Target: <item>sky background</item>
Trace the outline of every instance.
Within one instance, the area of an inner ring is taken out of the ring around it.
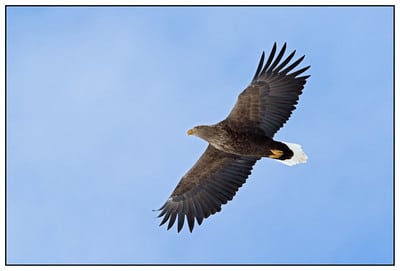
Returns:
[[[318,7],[220,7],[216,8],[162,7],[153,8],[135,7],[67,7],[7,7],[7,260],[8,264],[25,263],[197,264],[206,263],[279,264],[392,263],[393,221],[393,66],[392,9],[381,7],[326,8]],[[262,51],[269,52],[275,40],[280,47],[287,41],[288,51],[297,50],[296,56],[307,55],[302,65],[311,65],[309,78],[297,109],[283,128],[276,134],[276,139],[301,144],[309,157],[309,163],[291,167],[266,159],[259,161],[248,180],[232,201],[189,233],[186,225],[181,233],[158,226],[160,220],[152,210],[161,207],[183,175],[201,155],[208,144],[199,138],[186,136],[186,130],[198,124],[213,124],[225,118],[233,106],[239,93],[248,85],[254,74]]]

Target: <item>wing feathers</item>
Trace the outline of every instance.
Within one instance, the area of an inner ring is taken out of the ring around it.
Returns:
[[[300,74],[309,69],[310,67],[311,66],[307,66],[297,71],[290,74],[288,74],[288,76],[295,77]]]
[[[251,171],[254,164],[260,158],[256,157],[242,157],[222,152],[209,145],[205,152],[196,163],[182,179],[165,204],[158,210],[162,212],[157,216],[161,217],[164,216],[160,224],[160,226],[168,222],[167,230],[171,228],[177,219],[178,220],[177,227],[178,233],[183,227],[186,218],[190,232],[194,229],[194,220],[200,225],[204,219],[220,211],[222,205],[230,201],[246,180]]]
[[[194,219],[195,215],[190,211],[192,209],[188,209],[187,216],[186,214],[187,221],[189,228],[190,232],[192,232],[194,227]]]
[[[284,125],[291,115],[300,96],[309,75],[297,77],[309,69],[310,65],[294,71],[294,69],[304,60],[304,55],[290,64],[295,55],[295,51],[284,57],[286,49],[286,42],[282,47],[275,58],[276,48],[276,42],[273,47],[266,63],[260,72],[258,66],[256,75],[252,81],[251,85],[244,90],[239,96],[237,101],[233,109],[225,120],[233,129],[241,131],[239,129],[254,130],[259,127],[264,135],[272,138],[277,131]]]
[[[273,59],[277,48],[276,43],[277,42],[275,42],[272,49],[268,59],[261,73],[261,74],[265,73],[267,69],[271,63]]]
[[[180,211],[179,213],[178,211],[178,232],[182,229],[184,222],[185,217],[185,213],[182,212],[184,211]],[[186,203],[181,204],[183,205]]]
[[[296,51],[293,51],[277,68],[276,66],[275,72],[280,72],[281,69],[288,64],[295,54]]]
[[[195,216],[196,220],[199,226],[200,225],[201,225],[204,218],[204,212],[201,205],[197,200],[193,200],[193,205],[194,205],[197,212],[197,214]]]
[[[171,212],[171,216],[168,224],[167,229],[170,229],[173,225],[176,219],[177,214],[176,210],[175,210]]]
[[[267,73],[271,73],[281,60],[285,52],[286,48],[286,43],[285,43],[282,48],[277,57],[271,66],[267,71]]]
[[[257,68],[256,72],[253,78],[253,81],[257,76],[258,78],[258,75],[261,70],[262,69],[265,56],[265,52],[263,52],[259,62],[259,64]]]
[[[285,75],[290,71],[300,64],[303,60],[305,57],[305,55],[303,55],[303,56],[299,58],[299,59],[294,62],[289,66],[285,69],[280,72]]]

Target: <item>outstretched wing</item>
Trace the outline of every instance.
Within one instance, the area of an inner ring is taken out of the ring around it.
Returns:
[[[238,190],[245,182],[247,178],[251,173],[252,168],[256,161],[261,158],[255,157],[243,157],[236,155],[223,152],[209,145],[207,149],[191,169],[184,175],[175,189],[167,201],[158,211],[162,211],[157,217],[163,217],[160,226],[169,220],[168,228],[169,230],[178,218],[178,233],[182,228],[186,217],[190,231],[193,231],[195,218],[199,226],[204,219],[221,210],[221,206],[231,200]]]
[[[267,136],[272,138],[275,133],[280,129],[289,118],[296,105],[303,88],[309,75],[297,77],[311,67],[309,66],[293,71],[305,57],[303,56],[289,65],[288,64],[295,54],[294,50],[287,58],[282,61],[286,48],[286,42],[274,60],[276,49],[276,42],[264,66],[264,60],[265,54],[263,52],[255,75],[250,85],[240,94],[234,107],[228,116],[225,120],[231,127],[237,130],[249,129],[255,131],[260,130]]]

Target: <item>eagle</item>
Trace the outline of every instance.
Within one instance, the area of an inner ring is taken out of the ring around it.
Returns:
[[[286,122],[294,110],[309,75],[302,75],[311,66],[295,69],[304,59],[304,55],[289,65],[295,54],[295,50],[285,58],[286,42],[282,47],[276,57],[277,46],[275,42],[264,66],[265,52],[263,52],[254,76],[249,86],[239,95],[236,103],[229,115],[222,121],[212,125],[200,125],[188,130],[187,134],[196,136],[208,142],[208,147],[191,169],[184,175],[170,196],[159,210],[158,218],[162,218],[160,226],[168,222],[167,230],[172,227],[177,219],[177,232],[182,230],[186,216],[188,227],[192,233],[196,220],[200,226],[204,219],[220,211],[222,205],[233,199],[237,191],[246,181],[257,161],[263,157],[271,158],[290,166],[307,162],[307,157],[300,145],[273,140],[274,135]]]

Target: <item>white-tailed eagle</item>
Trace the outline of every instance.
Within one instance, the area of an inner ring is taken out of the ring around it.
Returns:
[[[172,227],[176,220],[178,233],[182,228],[186,217],[190,232],[194,229],[195,219],[200,226],[204,219],[220,211],[222,205],[231,200],[240,187],[244,184],[257,160],[263,157],[268,157],[289,165],[306,162],[307,158],[300,145],[276,141],[272,138],[289,118],[297,103],[309,75],[302,75],[310,66],[294,70],[302,62],[304,56],[289,64],[295,54],[295,50],[287,58],[283,58],[286,48],[286,42],[276,56],[276,42],[264,66],[265,53],[263,52],[255,74],[249,86],[240,94],[234,107],[226,119],[214,125],[199,125],[187,131],[188,135],[196,135],[209,143],[208,147],[196,163],[182,178],[164,205],[159,209],[160,213],[158,217],[163,217],[160,226],[168,221],[168,230]]]

